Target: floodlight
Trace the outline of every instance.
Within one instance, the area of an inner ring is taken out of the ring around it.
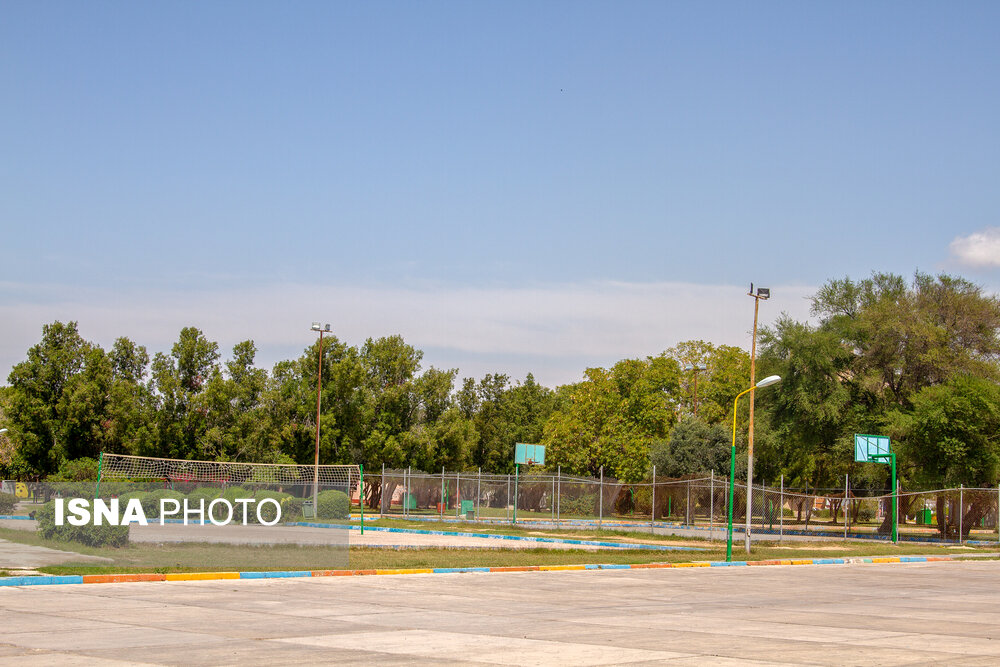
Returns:
[[[781,377],[777,375],[773,375],[765,378],[760,381],[756,384],[756,388],[761,388],[780,382]]]
[[[325,332],[330,332],[331,330],[331,325],[328,323],[326,323],[324,328]]]
[[[320,323],[314,321],[311,326],[311,329],[315,331],[319,331],[321,328]]]
[[[770,295],[770,291],[769,288],[757,288],[757,298],[764,299],[768,299]]]

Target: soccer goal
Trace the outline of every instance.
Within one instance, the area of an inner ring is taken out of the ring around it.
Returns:
[[[99,460],[97,488],[95,495],[99,495],[101,484],[110,482],[153,483],[186,493],[206,487],[226,488],[237,487],[259,491],[273,491],[303,499],[305,505],[303,515],[307,518],[323,517],[320,511],[325,505],[325,491],[337,491],[346,495],[348,510],[355,493],[359,494],[363,527],[363,467],[358,465],[323,465],[267,464],[171,459],[102,453]]]

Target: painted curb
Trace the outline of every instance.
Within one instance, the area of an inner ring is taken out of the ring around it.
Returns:
[[[194,573],[40,576],[21,576],[0,578],[0,586],[18,586],[152,582],[229,580],[242,579],[274,579],[351,576],[484,573],[537,572],[702,568],[823,565],[894,564],[932,562],[962,562],[962,556],[895,556],[891,557],[862,557],[795,559],[752,561],[710,561],[675,563],[544,565],[528,566],[375,569],[363,570],[323,570],[244,572],[210,572]]]

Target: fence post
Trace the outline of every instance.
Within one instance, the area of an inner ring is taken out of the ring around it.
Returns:
[[[481,466],[477,470],[477,489],[475,511],[475,516],[478,521],[480,514],[479,505],[480,507],[481,487]]]
[[[556,517],[557,525],[560,521],[561,501],[561,466],[559,464],[557,474],[557,480],[556,503]]]
[[[461,504],[462,500],[460,482],[460,472],[456,472],[456,518],[461,518]]]
[[[602,525],[603,519],[603,465],[600,468],[600,475],[599,490],[600,494],[599,501],[599,529]]]
[[[848,528],[848,511],[849,475],[845,473],[845,484],[844,507],[845,516],[844,517],[844,539],[847,540]]]
[[[714,538],[714,469],[710,471],[710,531],[709,538],[711,542]]]
[[[443,516],[445,501],[445,469],[442,465],[441,480],[441,488],[440,507],[439,518],[443,521]]]
[[[694,519],[694,514],[692,510],[690,501],[691,493],[690,495],[691,485],[690,480],[688,480],[686,485],[687,489],[687,493],[685,517],[685,522],[689,525],[693,525]]]
[[[959,541],[961,545],[964,540],[963,524],[964,508],[964,483],[960,485],[960,494],[959,517]]]
[[[510,516],[510,476],[508,473],[507,478],[507,492],[505,500],[505,520],[509,522]]]
[[[550,508],[550,514],[551,518],[550,520],[554,521],[555,517],[555,477],[550,477],[551,485]]]
[[[404,516],[408,516],[411,493],[410,487],[411,483],[412,467],[409,465],[407,469],[404,473],[405,483],[405,487],[404,512]]]
[[[779,497],[779,514],[780,518],[779,527],[779,544],[783,539],[783,497],[784,483],[783,485],[784,477],[782,473],[781,477]]]
[[[653,465],[652,474],[652,488],[651,521],[651,533],[655,533],[655,499],[656,477],[656,467],[657,466]]]
[[[380,480],[381,486],[379,514],[381,520],[383,516],[386,483],[385,480],[385,465],[383,461],[382,468],[382,474]]]

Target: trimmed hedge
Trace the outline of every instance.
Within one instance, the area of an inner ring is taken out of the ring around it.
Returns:
[[[96,526],[89,524],[82,526],[73,526],[66,521],[62,526],[55,526],[55,501],[50,501],[38,510],[36,514],[36,519],[38,523],[37,533],[43,538],[61,541],[71,541],[94,547],[123,547],[129,543],[129,526],[112,526],[106,525]]]
[[[161,499],[168,498],[174,499],[182,503],[185,497],[182,493],[169,489],[159,489],[146,493],[140,500],[145,514],[147,518],[154,517],[158,517],[160,513],[160,503]]]
[[[318,508],[317,517],[323,519],[348,519],[350,510],[349,498],[346,493],[336,490],[327,490],[318,493]]]
[[[13,514],[14,508],[18,501],[18,499],[14,494],[0,493],[0,515],[9,515]]]
[[[264,489],[260,489],[253,495],[257,502],[252,511],[248,511],[248,522],[257,523],[257,508],[262,499],[269,498],[278,502],[279,506],[284,510],[283,503],[288,499],[292,497],[291,494]],[[261,514],[264,521],[269,522],[274,521],[277,511],[271,503],[266,503],[261,510]],[[282,512],[282,518],[284,518],[284,511]]]
[[[197,507],[200,500],[204,499],[206,507],[213,500],[222,495],[222,489],[218,487],[200,487],[191,491],[187,496],[189,502],[189,506]]]

